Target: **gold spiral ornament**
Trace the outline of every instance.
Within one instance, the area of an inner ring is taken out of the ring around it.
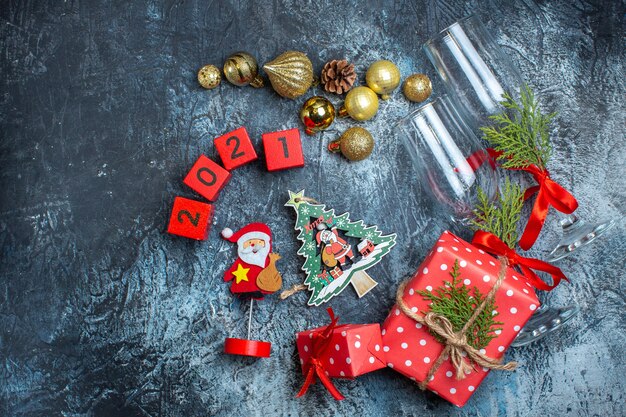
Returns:
[[[293,99],[303,95],[311,86],[313,82],[313,69],[311,61],[304,53],[297,51],[287,51],[264,65],[263,68],[268,76],[274,90],[283,97]]]
[[[223,70],[226,78],[229,82],[237,86],[245,86],[249,84],[253,87],[258,88],[263,87],[263,81],[258,72],[258,64],[256,59],[250,54],[246,52],[238,52],[229,56],[225,61]]]

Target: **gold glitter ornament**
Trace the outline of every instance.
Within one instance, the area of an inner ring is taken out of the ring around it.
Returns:
[[[374,91],[367,87],[363,86],[359,86],[350,90],[346,96],[344,104],[339,111],[339,116],[342,117],[350,116],[357,121],[365,121],[371,119],[377,112],[379,104],[378,97]]]
[[[397,66],[389,60],[380,60],[373,63],[366,72],[366,83],[375,93],[380,94],[382,99],[386,100],[390,98],[389,94],[397,88],[401,80],[400,72]]]
[[[258,88],[263,87],[263,80],[258,74],[258,65],[256,59],[248,53],[244,52],[237,52],[227,58],[224,64],[224,75],[229,82],[237,86],[245,86],[249,84],[253,87]]]
[[[267,74],[274,90],[283,97],[293,99],[303,95],[311,86],[313,82],[313,69],[312,64],[308,57],[303,53],[298,51],[287,51],[264,65],[263,68]]]
[[[300,111],[300,118],[305,126],[305,131],[309,136],[326,129],[332,124],[335,118],[335,109],[332,103],[324,97],[318,96],[314,96],[305,101]]]
[[[359,161],[365,159],[372,153],[374,146],[374,140],[369,131],[361,127],[351,127],[338,139],[332,142],[328,146],[328,150],[335,153],[339,152],[350,161]]]
[[[198,71],[197,78],[200,85],[206,89],[213,89],[217,87],[221,81],[221,74],[219,69],[215,66],[210,64],[204,66]]]
[[[403,86],[403,92],[406,98],[411,101],[419,103],[424,101],[431,95],[432,91],[432,85],[431,81],[427,75],[423,74],[413,74],[406,79]]]

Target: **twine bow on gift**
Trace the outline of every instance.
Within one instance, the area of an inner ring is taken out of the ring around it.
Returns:
[[[324,369],[321,359],[330,346],[333,332],[336,327],[339,318],[335,316],[332,308],[328,308],[327,311],[330,317],[331,321],[325,328],[313,333],[313,339],[311,356],[307,361],[305,365],[305,370],[306,376],[305,381],[301,389],[295,397],[300,397],[304,395],[315,381],[317,377],[336,400],[343,400],[345,398],[334,385]]]
[[[405,315],[417,322],[429,327],[430,331],[443,339],[445,347],[419,386],[423,391],[444,361],[449,359],[456,370],[456,380],[464,379],[466,374],[473,370],[473,362],[487,369],[512,371],[517,367],[517,362],[508,362],[502,365],[502,359],[491,358],[482,353],[477,349],[469,345],[466,334],[467,330],[472,326],[480,314],[495,296],[505,277],[509,261],[504,257],[499,257],[500,269],[495,284],[482,302],[478,305],[470,318],[459,331],[455,332],[452,323],[444,316],[431,311],[425,315],[419,315],[411,310],[403,300],[404,293],[408,280],[402,283],[397,290],[396,299],[397,304]],[[464,353],[468,356],[469,362],[465,360]]]
[[[525,168],[516,169],[530,173],[539,184],[529,188],[525,191],[524,199],[528,199],[537,192],[537,196],[532,211],[519,243],[519,246],[524,250],[530,249],[537,239],[546,219],[550,206],[553,206],[556,210],[565,214],[571,214],[577,209],[578,203],[574,196],[560,185],[551,179],[547,169],[543,169],[535,165],[531,165]]]

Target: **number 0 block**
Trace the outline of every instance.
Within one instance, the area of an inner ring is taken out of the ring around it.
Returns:
[[[204,240],[207,238],[210,227],[209,228],[213,215],[213,206],[209,204],[193,200],[180,197],[175,197],[173,208],[168,227],[167,232],[171,234],[198,240]]]
[[[263,134],[262,138],[267,166],[268,171],[276,171],[305,166],[299,129],[296,128],[287,130],[268,133]]]
[[[185,178],[183,182],[188,186],[208,200],[215,201],[220,191],[225,185],[231,177],[230,173],[215,162],[203,155],[201,155]]]
[[[244,126],[214,139],[214,144],[219,154],[225,168],[230,171],[257,159],[257,155],[249,136]]]

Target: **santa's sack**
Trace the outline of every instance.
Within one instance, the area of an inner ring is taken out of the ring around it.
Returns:
[[[263,291],[271,292],[272,293],[277,291],[281,288],[282,284],[282,278],[275,265],[276,261],[281,258],[279,254],[275,253],[270,253],[269,256],[270,261],[267,267],[264,268],[259,274],[256,280],[256,285]]]

